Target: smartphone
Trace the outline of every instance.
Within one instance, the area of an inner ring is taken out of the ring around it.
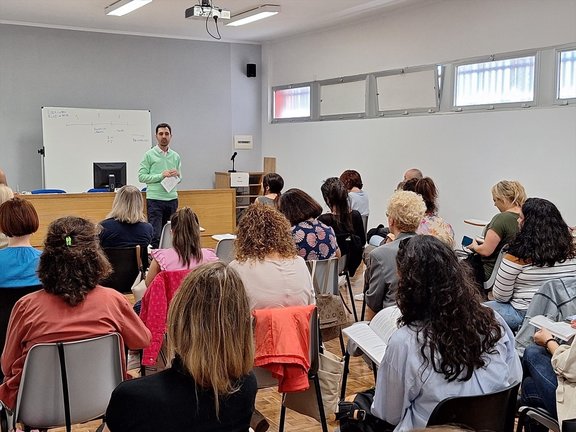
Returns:
[[[472,238],[467,236],[463,236],[461,244],[465,247],[469,246],[473,241],[473,239]]]

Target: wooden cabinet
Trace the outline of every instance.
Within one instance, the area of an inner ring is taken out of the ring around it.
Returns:
[[[244,186],[231,186],[231,175],[238,174],[241,173],[219,172],[215,172],[215,189],[232,188],[236,191],[236,221],[238,221],[243,211],[251,204],[255,201],[256,197],[262,195],[262,182],[263,172],[248,172],[248,183]]]

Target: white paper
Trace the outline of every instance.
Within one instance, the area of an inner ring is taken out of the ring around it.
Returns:
[[[235,240],[236,239],[236,235],[227,233],[225,234],[215,234],[211,236],[214,240],[219,241],[226,239],[231,239]]]
[[[546,317],[542,315],[538,315],[530,319],[529,323],[534,326],[540,329],[543,328],[549,331],[554,336],[564,341],[569,341],[576,333],[576,329],[572,328],[570,324],[566,322],[555,322]]]
[[[176,186],[180,181],[180,177],[176,176],[172,176],[174,177],[165,177],[161,182],[162,185],[166,191],[167,192],[171,192]]]

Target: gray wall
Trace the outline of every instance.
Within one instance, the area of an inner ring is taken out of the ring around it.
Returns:
[[[123,109],[147,109],[151,111],[152,125],[165,121],[173,127],[173,148],[182,155],[184,179],[180,189],[209,188],[213,186],[214,171],[229,169],[234,134],[250,134],[254,136],[254,149],[241,151],[237,159],[237,168],[243,170],[260,170],[262,166],[261,135],[261,78],[246,78],[245,63],[256,63],[260,73],[261,47],[257,45],[206,42],[40,28],[0,24],[0,130],[2,134],[0,167],[7,173],[9,184],[16,190],[30,190],[41,186],[41,160],[36,150],[42,145],[41,106],[54,106]]]

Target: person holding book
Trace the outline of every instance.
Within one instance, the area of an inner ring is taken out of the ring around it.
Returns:
[[[560,344],[548,329],[542,328],[535,332],[534,337],[535,344],[528,346],[524,352],[522,360],[524,375],[521,388],[521,404],[546,409],[551,415],[557,418],[560,425],[564,419],[571,419],[576,417],[576,337],[571,344]],[[548,430],[546,428],[528,424],[531,432]],[[576,329],[576,320],[571,320],[571,326]]]
[[[402,315],[399,321],[399,328],[391,336],[379,369],[371,411],[371,415],[383,422],[379,430],[409,431],[416,428],[425,427],[432,412],[439,402],[451,396],[479,395],[499,391],[519,383],[522,376],[520,361],[515,352],[513,334],[500,317],[492,310],[482,305],[467,265],[459,261],[454,251],[437,238],[427,235],[419,235],[400,242],[397,258],[399,278],[397,301]]]
[[[519,232],[510,243],[500,265],[492,292],[495,300],[486,302],[486,305],[492,308],[501,315],[514,332],[518,331],[522,324],[531,301],[538,289],[547,281],[576,275],[576,251],[570,231],[561,214],[555,205],[546,199],[538,198],[528,198],[522,206],[518,218]]]

